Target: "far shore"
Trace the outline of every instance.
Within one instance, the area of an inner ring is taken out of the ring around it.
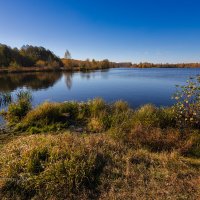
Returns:
[[[78,71],[90,71],[88,70],[92,71],[89,69],[83,70],[79,68],[69,69],[70,68],[59,67],[53,68],[55,67],[23,67],[15,68],[9,67],[11,68],[0,68],[0,74],[15,73],[33,72],[47,72],[60,71],[58,72],[67,71],[71,72]],[[94,69],[92,70],[96,70],[98,69]]]
[[[55,71],[60,72],[65,71],[72,72],[83,71],[81,72],[90,71],[107,69],[118,68],[138,68],[142,69],[149,68],[160,68],[158,69],[167,68],[181,68],[179,69],[188,68],[200,68],[200,67],[192,67],[188,66],[186,67],[168,66],[161,66],[141,67],[134,65],[133,66],[123,67],[125,66],[119,67],[121,66],[106,68],[87,68],[84,69],[80,67],[73,68],[57,67],[22,67],[15,67],[1,68],[0,66],[0,74],[17,73],[34,72],[53,72]]]

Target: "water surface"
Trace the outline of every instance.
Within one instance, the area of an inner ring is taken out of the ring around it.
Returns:
[[[50,72],[28,73],[11,74],[5,75],[0,75],[0,92],[12,92],[13,97],[19,89],[31,89],[33,96],[33,104],[36,105],[44,101],[54,101],[59,102],[71,100],[84,101],[97,97],[101,97],[108,102],[112,102],[120,99],[128,102],[133,107],[137,107],[144,104],[149,103],[155,104],[157,106],[169,106],[173,104],[173,100],[170,98],[176,89],[175,85],[183,85],[189,77],[200,74],[200,69],[183,69],[171,68],[158,69],[154,68],[150,69],[141,69],[117,68],[116,69],[102,70],[85,73],[81,72],[69,73]]]

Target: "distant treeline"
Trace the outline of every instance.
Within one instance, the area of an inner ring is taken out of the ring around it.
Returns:
[[[62,59],[57,56],[51,51],[43,47],[39,47],[30,45],[23,45],[20,49],[16,48],[12,48],[4,44],[0,44],[0,72],[13,71],[15,72],[20,71],[35,71],[50,70],[54,69],[59,70],[80,71],[84,71],[96,69],[105,69],[119,67],[125,67],[148,68],[163,68],[167,67],[172,68],[184,68],[191,67],[193,68],[200,67],[200,63],[196,63],[168,64],[160,64],[146,63],[148,62],[137,64],[133,64],[129,62],[121,63],[111,62],[106,59],[101,61],[91,60],[88,59],[84,61],[67,58]],[[71,54],[68,52],[69,56]]]
[[[71,71],[75,70],[75,71],[79,70],[81,71],[95,69],[106,69],[111,68],[118,67],[118,64],[113,62],[110,62],[110,61],[106,59],[102,61],[97,61],[93,59],[91,62],[89,59],[88,59],[84,61],[71,59],[62,59],[63,67],[66,69],[73,70]]]
[[[200,67],[200,63],[186,63],[170,64],[169,63],[163,64],[156,64],[150,63],[144,62],[146,63],[132,64],[132,66],[130,67],[135,68],[198,68]]]

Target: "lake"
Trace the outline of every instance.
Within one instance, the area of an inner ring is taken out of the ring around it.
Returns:
[[[161,68],[163,69],[155,68],[145,69],[131,68],[113,68],[115,69],[101,70],[86,73],[80,72],[71,73],[65,72],[45,72],[33,73],[5,74],[0,75],[0,92],[12,92],[13,97],[17,91],[21,89],[31,89],[33,96],[33,105],[36,105],[44,101],[54,101],[59,102],[71,100],[84,101],[97,97],[101,97],[108,102],[112,102],[120,99],[128,102],[130,106],[137,107],[144,104],[151,103],[157,106],[169,106],[173,104],[173,100],[171,98],[172,94],[176,91],[175,85],[182,85],[192,76],[200,74],[200,69]]]

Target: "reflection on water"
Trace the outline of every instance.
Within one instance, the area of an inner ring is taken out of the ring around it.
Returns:
[[[65,79],[65,83],[68,89],[70,90],[72,86],[72,75],[74,74],[70,73],[65,73],[67,72],[63,73],[63,75]]]
[[[178,84],[183,85],[189,77],[200,74],[200,69],[135,69],[117,68],[119,69],[101,70],[90,72],[78,72],[74,73],[64,72],[65,73],[54,72],[23,73],[15,74],[0,75],[0,92],[10,92],[14,95],[19,88],[27,88],[31,90],[33,94],[33,104],[36,105],[46,100],[51,101],[63,101],[70,100],[85,101],[97,97],[101,97],[110,102],[121,99],[127,101],[132,107],[136,107],[146,103],[152,103],[158,106],[165,106],[172,105],[171,95],[175,92],[175,85]]]
[[[39,72],[35,73],[26,73],[8,74],[9,75],[1,74],[0,77],[0,91],[2,92],[6,92],[16,90],[17,88],[26,87],[33,90],[46,89],[53,86],[56,82],[57,81],[62,77],[62,73],[57,72],[55,73],[42,72]]]

